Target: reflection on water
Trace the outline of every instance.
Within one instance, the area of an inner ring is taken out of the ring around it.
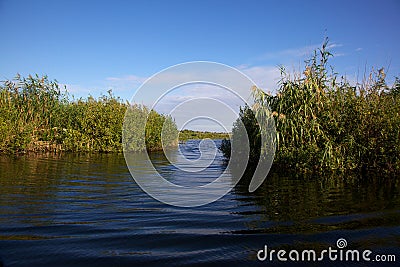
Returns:
[[[265,245],[272,248],[319,249],[334,245],[338,238],[347,238],[349,248],[370,249],[377,253],[396,254],[399,262],[400,226],[400,187],[398,179],[372,179],[362,182],[355,179],[297,179],[280,175],[270,175],[259,190],[250,194],[245,185],[239,185],[230,193],[216,202],[202,207],[186,209],[165,205],[147,196],[131,179],[122,154],[101,154],[87,155],[65,154],[58,156],[23,156],[18,158],[0,157],[0,256],[5,266],[131,266],[136,264],[177,266],[199,264],[220,266],[241,265],[245,266],[260,265],[256,258],[256,252]],[[152,153],[151,158],[156,168],[170,181],[183,185],[207,183],[223,172],[225,166],[219,153],[210,168],[196,175],[190,175],[170,165],[162,153]],[[198,142],[192,142],[182,146],[181,150],[195,160],[199,157]],[[139,158],[136,164],[137,169],[142,167]],[[334,262],[328,262],[324,265],[339,265]],[[351,266],[366,266],[361,262]],[[386,265],[398,267],[398,263]],[[179,161],[178,153],[173,160]]]

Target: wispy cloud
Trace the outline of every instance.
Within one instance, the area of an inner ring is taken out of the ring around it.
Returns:
[[[343,47],[343,44],[337,43],[330,43],[332,44],[327,44],[329,45],[325,48],[329,50],[330,49],[338,48],[339,47]]]
[[[127,76],[117,77],[107,77],[106,79],[107,81],[116,82],[136,83],[142,83],[148,78],[146,77],[142,77],[135,75],[125,75]]]
[[[360,47],[359,47],[354,50],[357,52],[362,51],[364,49]]]
[[[314,45],[310,45],[296,48],[287,49],[273,52],[268,52],[258,57],[258,60],[270,60],[279,59],[296,58],[303,57],[312,53],[312,51],[320,47],[320,44],[312,44]]]

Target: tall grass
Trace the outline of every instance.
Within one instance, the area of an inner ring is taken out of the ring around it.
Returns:
[[[57,138],[57,128],[62,117],[64,116],[62,111],[66,101],[66,97],[61,91],[56,81],[49,81],[47,77],[30,76],[24,79],[18,75],[15,80],[9,81],[5,81],[0,88],[0,150],[5,151],[19,151],[32,149],[36,145]]]
[[[282,67],[280,86],[276,95],[270,95],[257,88],[253,88],[254,106],[254,114],[241,113],[241,120],[245,122],[263,117],[265,122],[268,118],[274,118],[277,131],[277,148],[274,165],[304,173],[317,173],[354,171],[364,173],[371,171],[381,171],[391,173],[396,173],[400,171],[400,82],[397,78],[393,86],[388,86],[385,79],[386,75],[383,68],[373,72],[360,83],[352,86],[345,78],[341,78],[326,65],[331,54],[327,49],[327,40],[319,50],[315,51],[311,59],[307,61],[303,73],[291,76]],[[266,127],[262,121],[255,131],[258,134],[249,137],[255,140]],[[262,151],[266,148],[254,147]]]
[[[65,90],[61,90],[57,81],[51,81],[47,77],[31,76],[24,78],[18,75],[14,80],[4,81],[0,88],[0,152],[7,153],[14,153],[32,151],[82,151],[117,152],[122,151],[122,127],[126,110],[130,106],[117,97],[113,96],[111,92],[96,99],[90,96],[85,99],[81,98],[76,100],[72,99]],[[136,146],[132,145],[129,149],[135,151],[146,149],[155,150],[162,148],[160,136],[164,122],[166,122],[166,146],[171,146],[177,144],[177,131],[175,123],[170,117],[159,114],[154,111],[149,111],[145,106],[135,105],[134,118],[131,122],[132,132],[135,125],[141,123],[149,114],[149,119],[146,125],[146,144]]]

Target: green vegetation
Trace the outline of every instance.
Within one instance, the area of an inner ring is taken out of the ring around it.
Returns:
[[[178,145],[178,131],[175,123],[171,117],[162,115],[143,106],[137,105],[131,105],[126,113],[124,124],[124,137],[123,144],[125,151],[141,151],[146,149],[150,151],[162,150],[164,145],[165,148],[173,147]]]
[[[267,131],[267,121],[273,118],[276,126],[277,134],[276,140],[277,148],[275,155],[274,166],[280,168],[291,169],[298,173],[346,173],[350,172],[363,173],[375,172],[396,173],[400,172],[400,80],[397,78],[393,86],[387,86],[384,69],[373,71],[361,84],[351,85],[345,78],[338,78],[338,74],[328,70],[327,62],[331,54],[326,50],[327,42],[306,62],[304,74],[291,77],[281,68],[282,77],[277,95],[270,95],[257,88],[253,88],[254,105],[253,111],[246,106],[239,115],[250,135],[250,144],[260,144],[260,132]],[[250,154],[255,155],[261,151],[261,155],[268,153],[266,148],[259,145],[252,145]],[[228,157],[230,153],[230,146],[229,141],[225,141],[221,147],[222,152]],[[241,132],[236,122],[233,131],[232,140],[240,139],[237,133]],[[259,118],[260,126],[255,122]]]
[[[245,140],[248,135],[250,151],[249,152],[249,162],[252,164],[256,164],[260,156],[261,137],[258,124],[253,112],[248,106],[244,106],[246,107],[240,108],[239,117],[233,126],[232,131],[232,142],[234,146],[239,148],[234,152],[236,153],[243,154],[241,147],[245,144]],[[223,139],[219,149],[220,149],[223,154],[225,158],[230,158],[231,148],[231,142],[227,139]],[[238,158],[246,157],[241,155]]]
[[[221,132],[215,132],[199,131],[195,131],[186,129],[179,132],[179,139],[180,141],[184,141],[192,139],[203,139],[207,138],[214,139],[224,139],[229,138],[229,134]]]
[[[50,81],[46,76],[40,77],[36,75],[25,78],[18,76],[13,80],[4,82],[0,87],[0,153],[10,153],[50,151],[122,152],[122,128],[125,112],[129,106],[129,111],[130,128],[125,129],[128,133],[132,132],[132,142],[127,149],[134,151],[145,150],[156,150],[161,148],[161,132],[164,122],[166,123],[165,138],[166,146],[177,145],[177,130],[174,121],[169,117],[157,113],[139,105],[130,106],[119,98],[113,96],[110,90],[108,96],[104,95],[96,99],[91,96],[85,99],[70,100],[67,92],[62,92],[57,81]],[[137,137],[135,129],[141,125],[145,126],[146,138],[146,144],[142,144],[133,138]],[[148,114],[149,118],[147,125],[143,125]]]

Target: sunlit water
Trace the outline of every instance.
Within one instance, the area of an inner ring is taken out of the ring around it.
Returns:
[[[293,266],[293,262],[284,264],[276,259],[272,262],[261,262],[257,260],[257,251],[266,246],[276,249],[310,249],[321,250],[331,246],[336,248],[336,239],[343,238],[347,239],[349,249],[371,250],[375,253],[396,255],[397,261],[386,265],[399,267],[400,263],[400,185],[398,179],[372,179],[365,182],[316,179],[297,179],[280,175],[271,175],[257,193],[246,193],[246,187],[238,185],[228,194],[212,204],[195,208],[179,208],[161,203],[146,195],[136,184],[131,177],[122,154],[97,154],[89,155],[65,154],[58,156],[24,156],[16,158],[0,157],[0,258],[4,266],[178,266],[186,265],[245,266]],[[197,175],[188,175],[173,166],[159,153],[153,153],[151,157],[156,168],[167,178],[177,184],[186,185],[208,183],[224,171],[225,167],[221,154],[217,153],[216,158],[208,168]],[[199,157],[198,141],[191,141],[181,145],[181,150],[191,161]],[[333,262],[325,261],[323,266],[366,266],[366,262]],[[294,266],[314,266],[318,263],[300,262]],[[178,153],[174,159],[180,162]],[[139,160],[137,168],[141,168]]]

